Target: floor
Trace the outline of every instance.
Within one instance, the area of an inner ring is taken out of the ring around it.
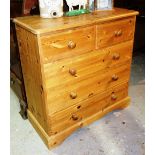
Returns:
[[[145,80],[145,65],[144,56],[142,53],[140,56],[136,56],[133,58],[131,78],[130,81],[129,94],[132,98],[131,105],[127,108],[123,110],[119,111],[111,112],[101,119],[86,127],[80,129],[75,132],[62,143],[63,144],[54,149],[48,150],[34,129],[31,125],[28,120],[24,120],[20,117],[19,110],[19,106],[18,99],[12,90],[10,90],[11,116],[11,155],[144,155],[145,145],[145,124],[144,120],[145,114]]]

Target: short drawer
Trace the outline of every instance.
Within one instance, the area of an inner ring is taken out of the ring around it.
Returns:
[[[107,23],[105,23],[97,25],[97,41],[96,47],[97,49],[102,48],[104,47],[113,45],[118,43],[132,39],[133,39],[134,35],[135,23],[135,19],[134,17],[130,17],[130,18],[120,20]]]
[[[69,30],[62,32],[57,33],[55,34],[51,34],[44,36],[41,37],[39,42],[42,58],[42,59],[44,63],[51,62],[78,55],[93,50],[95,47],[95,26],[91,26],[89,27],[81,28]]]
[[[110,91],[103,92],[94,96],[75,105],[57,113],[53,115],[49,115],[48,120],[49,118],[49,134],[52,135],[58,134],[60,132],[70,127],[78,122],[80,123],[80,122],[89,117],[97,113],[98,112],[103,110],[108,107],[112,104],[116,103],[121,100],[127,97],[128,95],[128,84],[126,83],[123,84],[118,86],[114,88],[109,90]],[[114,100],[114,93],[117,97],[117,99],[116,100],[116,96]]]
[[[53,81],[53,87],[51,84],[51,87],[46,89],[47,96],[48,107],[49,111],[47,112],[51,114],[57,112],[71,106],[75,104],[91,97],[106,90],[123,82],[127,82],[129,80],[130,70],[130,63],[126,62],[126,66],[122,66],[118,68],[110,69],[106,72],[105,73],[102,69],[92,74],[82,78],[80,77],[72,77],[75,79],[73,80],[63,84],[58,78],[57,81]]]

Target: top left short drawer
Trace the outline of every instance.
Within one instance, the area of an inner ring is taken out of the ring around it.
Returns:
[[[40,52],[42,59],[43,63],[46,63],[59,60],[66,58],[71,57],[88,52],[94,49],[95,49],[95,27],[93,26],[89,26],[89,27],[73,29],[64,31],[65,32],[59,32],[54,34],[50,34],[43,36],[42,35],[39,39]]]

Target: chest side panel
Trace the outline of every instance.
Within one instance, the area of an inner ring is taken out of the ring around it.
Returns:
[[[28,107],[29,111],[33,114],[36,119],[45,130],[46,130],[46,107],[44,97],[44,93],[42,81],[41,66],[40,61],[40,57],[38,53],[38,48],[37,37],[33,34],[18,26],[16,26],[16,28],[18,43],[20,55],[21,62],[23,75],[26,92]]]

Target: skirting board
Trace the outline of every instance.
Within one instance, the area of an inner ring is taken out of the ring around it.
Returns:
[[[44,142],[47,146],[50,149],[54,147],[55,147],[61,143],[71,134],[77,129],[87,125],[99,119],[108,113],[114,110],[123,109],[127,107],[129,105],[130,101],[130,97],[126,97],[126,98],[108,107],[85,119],[70,127],[65,130],[64,130],[56,135],[48,136],[48,135],[41,126],[30,111],[28,109],[28,118],[31,123]]]

